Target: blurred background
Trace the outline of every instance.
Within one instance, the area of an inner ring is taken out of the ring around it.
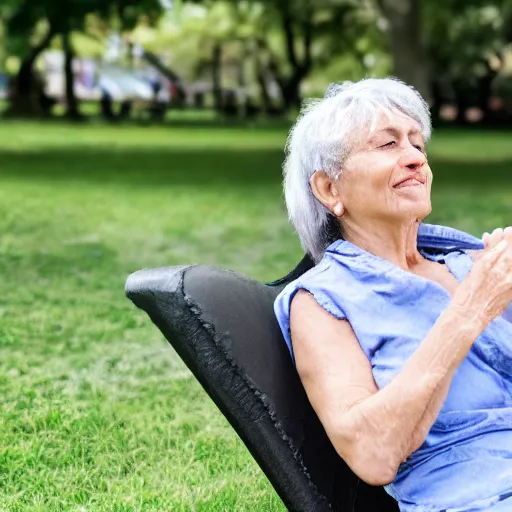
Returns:
[[[512,223],[512,0],[262,0],[258,1],[98,0],[0,0],[0,439],[0,511],[285,511],[282,504],[238,438],[154,326],[124,298],[124,281],[131,272],[143,268],[189,263],[211,264],[235,270],[264,282],[287,274],[303,253],[287,218],[281,191],[281,169],[287,132],[297,115],[302,98],[322,95],[329,82],[395,75],[416,87],[430,103],[435,130],[428,152],[434,175],[432,223],[447,224],[477,235]]]
[[[501,125],[510,123],[512,94],[510,42],[512,38],[512,4],[506,0],[327,0],[195,1],[173,0],[3,0],[0,9],[0,91],[5,117],[66,117],[73,120],[95,117],[110,121],[129,120],[163,122],[180,117],[175,112],[194,111],[202,120],[217,117],[252,119],[262,116],[282,117],[298,106],[303,96],[322,95],[327,82],[393,74],[416,87],[431,104],[434,121],[458,125],[470,124]]]

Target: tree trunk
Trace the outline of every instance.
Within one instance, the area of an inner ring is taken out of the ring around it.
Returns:
[[[484,112],[483,122],[492,122],[492,116],[493,114],[490,108],[490,102],[492,95],[492,86],[498,72],[489,66],[488,62],[484,62],[486,69],[486,73],[478,79],[477,86],[478,107]]]
[[[424,44],[422,39],[421,14],[421,0],[379,0],[380,7],[389,23],[389,43],[394,62],[394,74],[399,78],[416,89],[427,102],[431,103],[431,94],[429,84],[429,73]]]
[[[273,70],[276,74],[277,81],[281,89],[286,110],[292,107],[300,108],[301,101],[300,88],[302,81],[310,71],[312,66],[312,59],[311,50],[313,30],[312,21],[313,13],[311,5],[308,1],[305,7],[305,12],[301,13],[301,19],[295,18],[290,8],[289,2],[286,1],[279,3],[282,28],[284,33],[287,58],[290,66],[292,70],[290,76],[284,77],[280,74],[278,69]],[[296,51],[296,47],[299,42],[303,45],[303,56],[299,59]]]
[[[259,86],[260,92],[260,98],[262,103],[263,111],[268,114],[272,108],[272,102],[269,93],[267,89],[266,76],[266,72],[260,56],[256,54],[255,59],[255,69],[256,79]]]
[[[221,111],[223,107],[222,89],[221,80],[221,70],[222,48],[221,44],[217,42],[214,45],[212,53],[212,81],[214,101],[214,106],[217,111]]]
[[[4,115],[11,116],[41,116],[49,113],[45,107],[49,106],[49,103],[43,101],[44,97],[44,85],[37,75],[34,69],[34,63],[39,56],[49,45],[56,33],[54,28],[51,24],[47,33],[43,39],[38,45],[31,49],[30,53],[22,62],[18,72],[14,80],[13,95],[10,107]]]
[[[246,88],[247,84],[246,75],[246,62],[249,56],[248,48],[246,41],[241,41],[242,49],[242,56],[238,63],[238,80],[239,94],[238,96],[240,113],[243,118],[247,117],[248,111],[248,98]]]
[[[73,65],[74,54],[70,38],[70,31],[65,29],[62,35],[63,40],[64,58],[65,91],[67,108],[66,113],[67,117],[71,119],[76,120],[81,117],[78,107],[78,101],[75,94]]]
[[[300,89],[302,81],[305,76],[303,73],[293,73],[285,82],[283,85],[283,94],[285,98],[285,105],[287,109],[294,107],[296,108],[300,108],[302,99]]]
[[[453,86],[455,97],[456,104],[457,108],[457,115],[455,121],[455,123],[459,125],[464,125],[468,123],[465,116],[468,108],[472,106],[470,86],[465,79],[457,78],[453,82]]]
[[[5,71],[5,65],[7,57],[7,52],[5,46],[6,46],[7,36],[6,24],[6,20],[0,13],[0,71],[3,72]]]
[[[285,98],[283,92],[284,79],[280,71],[280,67],[275,56],[272,52],[264,38],[256,38],[256,69],[257,79],[260,86],[261,96],[266,112],[269,113],[276,110],[276,106],[274,105],[267,88],[267,82],[269,79],[274,81],[279,87],[281,94],[282,105],[277,110],[282,111],[286,108],[285,103]]]

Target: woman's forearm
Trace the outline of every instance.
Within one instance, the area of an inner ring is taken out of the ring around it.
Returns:
[[[438,389],[433,393],[432,397],[427,406],[423,415],[417,425],[410,440],[409,446],[406,451],[406,456],[408,456],[419,448],[424,442],[431,427],[436,420],[449,392],[452,376],[453,375],[447,375],[440,383]]]
[[[475,340],[482,331],[484,327],[470,319],[457,308],[451,307],[443,314],[416,353],[407,364],[412,366],[412,376],[416,370],[422,371],[427,382],[426,389],[433,389],[423,414],[417,423],[409,442],[405,455],[408,456],[422,445],[427,435],[438,416],[448,394],[453,376],[455,371],[466,356]],[[394,385],[405,385],[403,377],[410,378],[410,375],[402,373]],[[414,360],[419,358],[419,362]]]
[[[385,459],[381,461],[384,474],[389,474],[391,479],[399,464],[422,444],[439,413],[445,400],[455,371],[466,355],[475,340],[483,330],[483,326],[461,312],[460,308],[450,305],[442,314],[420,346],[393,381],[373,395],[353,406],[344,419],[349,422],[355,440],[354,447],[360,460],[375,461],[381,456]]]

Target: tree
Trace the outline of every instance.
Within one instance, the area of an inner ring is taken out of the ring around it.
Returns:
[[[389,37],[389,46],[393,58],[394,74],[407,83],[413,86],[420,92],[427,102],[431,102],[430,85],[430,75],[429,64],[425,49],[423,34],[422,5],[422,0],[376,0],[387,23],[386,31]]]
[[[80,117],[74,89],[74,78],[72,66],[74,51],[71,35],[74,31],[84,31],[87,17],[92,14],[104,20],[107,25],[115,25],[118,30],[132,29],[143,13],[150,21],[156,19],[163,10],[159,0],[19,0],[15,6],[7,24],[10,38],[19,42],[27,40],[27,34],[34,34],[42,24],[46,27],[35,44],[25,44],[20,46],[21,64],[14,82],[14,96],[10,113],[39,115],[44,113],[43,87],[34,68],[35,61],[57,35],[61,37],[64,56],[64,68],[67,111],[68,117],[75,119]]]
[[[439,118],[439,108],[444,103],[454,104],[457,108],[457,123],[467,123],[465,116],[468,107],[478,107],[483,113],[484,121],[492,116],[489,106],[493,83],[504,61],[504,52],[511,39],[512,33],[510,29],[511,15],[511,2],[485,0],[453,0],[439,1],[434,0],[424,5],[424,29],[426,37],[426,46],[432,72],[432,111],[434,119]]]
[[[12,100],[8,112],[17,115],[40,115],[44,113],[44,104],[41,100],[42,94],[42,84],[35,72],[34,65],[37,58],[49,45],[56,33],[55,27],[46,21],[44,17],[44,9],[21,0],[18,4],[13,5],[7,18],[8,44],[9,49],[20,56],[21,62],[12,87]]]
[[[394,74],[416,88],[430,104],[434,120],[438,118],[441,105],[448,102],[457,104],[459,122],[464,122],[467,107],[478,107],[487,114],[492,84],[503,60],[503,52],[507,44],[512,41],[512,2],[507,0],[377,0],[377,4],[385,18],[384,26],[388,36],[389,49],[394,61]]]
[[[284,63],[267,38],[258,37],[258,46],[260,51],[267,54],[268,69],[275,77],[280,87],[285,107],[300,106],[301,98],[300,86],[302,82],[312,70],[314,66],[333,58],[333,54],[326,50],[326,41],[336,41],[336,50],[350,51],[356,31],[350,30],[348,21],[355,12],[363,8],[362,2],[347,0],[296,0],[292,1],[280,0],[262,0],[267,12],[266,27],[273,26],[279,29],[284,49]],[[354,29],[359,18],[352,16]]]
[[[166,13],[156,30],[149,31],[138,28],[133,34],[133,39],[144,46],[144,54],[163,53],[172,52],[173,65],[180,70],[180,75],[190,81],[203,80],[211,83],[215,109],[222,111],[228,107],[224,93],[226,89],[238,88],[241,111],[244,111],[244,92],[248,87],[249,82],[247,74],[253,50],[253,43],[258,30],[258,19],[262,10],[249,3],[241,4],[229,1],[210,1],[200,3],[188,2],[179,9],[174,9]],[[235,105],[229,104],[231,111]]]
[[[304,80],[316,66],[324,65],[336,57],[336,52],[352,52],[353,42],[366,30],[366,26],[356,14],[368,8],[362,0],[258,0],[242,2],[233,0],[223,2],[197,1],[189,0],[189,3],[198,3],[208,8],[221,4],[231,4],[234,8],[234,19],[245,27],[249,27],[249,31],[232,30],[228,37],[233,40],[234,33],[240,44],[240,55],[250,56],[255,68],[255,78],[260,85],[261,95],[264,104],[271,109],[271,100],[265,85],[268,82],[276,83],[279,88],[284,108],[299,107],[301,100],[301,86]]]

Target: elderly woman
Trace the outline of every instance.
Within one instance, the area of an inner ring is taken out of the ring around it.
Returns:
[[[398,501],[402,512],[512,511],[512,326],[509,306],[512,300],[512,229],[498,230],[480,240],[451,228],[421,223],[431,210],[430,191],[433,178],[424,147],[431,133],[428,107],[416,91],[395,79],[369,79],[330,87],[324,99],[308,105],[290,134],[284,171],[287,209],[305,250],[315,259],[316,266],[288,285],[275,301],[275,312],[310,401],[339,455],[364,482],[383,486]]]

